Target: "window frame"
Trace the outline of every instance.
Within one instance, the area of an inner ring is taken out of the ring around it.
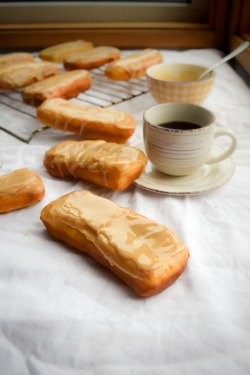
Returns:
[[[139,1],[116,1],[53,1],[7,2],[0,2],[0,24],[11,23],[19,24],[40,23],[92,23],[135,22],[199,22],[206,21],[209,4],[209,0],[185,0],[181,1],[171,0],[152,0],[147,2]]]
[[[250,4],[249,0],[232,0],[231,3],[228,26],[227,35],[227,51],[230,52],[236,48],[245,41],[248,40],[250,43]],[[247,49],[237,56],[232,62],[236,70],[239,66],[241,75],[242,73],[241,67],[243,70],[246,73],[244,77],[245,81],[250,85],[250,46]]]
[[[209,0],[209,7],[207,19],[202,22],[195,21],[191,22],[180,21],[180,22],[165,21],[155,22],[73,22],[39,23],[35,22],[29,23],[5,23],[0,25],[0,49],[28,49],[43,48],[47,46],[78,39],[90,40],[95,45],[112,45],[121,48],[144,48],[148,47],[161,48],[203,48],[207,47],[222,48],[225,40],[225,29],[227,20],[228,0]]]

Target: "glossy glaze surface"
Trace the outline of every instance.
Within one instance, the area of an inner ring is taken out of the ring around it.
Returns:
[[[59,166],[63,164],[71,176],[77,177],[74,171],[78,168],[82,169],[86,168],[93,173],[97,173],[102,172],[104,180],[107,172],[112,170],[118,173],[125,172],[128,167],[133,163],[139,164],[144,170],[147,160],[145,155],[142,151],[132,147],[100,140],[98,141],[68,141],[60,143],[49,150],[46,154],[45,159],[50,160],[50,165],[52,169],[54,164]],[[61,171],[61,177],[65,177],[63,171]]]
[[[37,82],[41,81],[47,77],[54,76],[59,74],[59,68],[55,64],[48,62],[38,62],[23,61],[10,64],[6,64],[1,67],[0,64],[0,88],[7,88],[12,89],[16,88],[23,87],[29,84],[33,81]]]
[[[126,79],[136,78],[145,75],[146,68],[154,64],[160,63],[162,61],[162,57],[160,53],[155,49],[151,49],[149,48],[130,55],[118,60],[114,61],[107,65],[105,73],[109,78],[114,79],[119,79],[119,75],[122,74],[121,80],[123,75],[125,80]],[[121,69],[124,71],[121,73]]]
[[[77,41],[72,41],[63,43],[53,46],[48,47],[39,52],[39,56],[40,58],[51,61],[60,62],[68,55],[71,53],[77,52],[81,52],[89,50],[93,48],[93,43],[82,40],[75,40]]]
[[[131,261],[137,269],[149,271],[156,269],[174,257],[178,258],[181,253],[187,251],[184,245],[171,230],[126,208],[121,207],[109,200],[97,196],[89,192],[83,191],[77,191],[60,198],[51,205],[51,218],[61,221],[83,233],[89,241],[93,242],[107,260],[127,272],[133,273],[134,267],[129,266]]]
[[[81,135],[83,134],[85,126],[90,125],[94,125],[94,123],[100,124],[103,126],[114,126],[121,129],[135,129],[136,122],[134,118],[125,112],[94,107],[88,106],[58,98],[56,99],[50,99],[45,101],[38,109],[38,117],[44,118],[44,116],[49,119],[50,117],[54,128],[57,128],[60,123],[64,117],[64,126],[63,130],[66,131],[71,125],[72,121],[77,123],[79,125],[79,129],[78,134]]]
[[[22,168],[11,173],[4,175],[0,176],[0,196],[10,195],[17,195],[21,193],[25,193],[28,192],[34,194],[42,192],[44,188],[42,181],[39,176],[35,173],[31,171],[26,168]]]

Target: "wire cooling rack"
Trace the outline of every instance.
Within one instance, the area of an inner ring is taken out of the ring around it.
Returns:
[[[71,99],[83,104],[102,108],[106,108],[123,102],[144,94],[149,91],[146,78],[144,77],[127,81],[110,81],[104,74],[104,68],[100,68],[91,70],[92,83],[92,87],[88,90],[79,94],[77,98]],[[0,129],[6,132],[12,136],[26,143],[29,143],[35,134],[39,133],[50,128],[46,126],[41,127],[41,125],[36,119],[36,109],[22,102],[21,90],[13,90],[9,91],[5,90],[0,90]]]

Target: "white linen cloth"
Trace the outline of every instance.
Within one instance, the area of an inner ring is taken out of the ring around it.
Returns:
[[[171,196],[145,191],[133,185],[121,192],[108,190],[84,181],[63,180],[51,177],[43,166],[43,158],[45,151],[58,142],[68,139],[80,139],[74,135],[50,129],[36,135],[28,145],[0,130],[0,140],[2,164],[0,175],[25,167],[39,173],[45,185],[46,193],[43,200],[27,208],[0,215],[0,375],[77,375],[81,374],[122,375],[209,374],[246,375],[250,373],[250,143],[250,101],[249,88],[228,63],[216,69],[216,82],[211,94],[202,105],[214,112],[218,125],[233,129],[238,138],[238,146],[233,158],[235,165],[235,173],[228,183],[216,190],[206,194],[190,196]],[[172,229],[190,250],[190,256],[186,270],[173,285],[158,295],[148,298],[140,298],[115,276],[92,260],[51,237],[40,220],[41,209],[53,199],[77,189],[85,189],[131,209]],[[161,50],[165,62],[184,62],[211,66],[222,57],[222,52],[212,49],[177,51]],[[142,138],[142,113],[156,103],[149,92],[141,96],[114,106],[135,116],[138,126],[128,145]],[[1,114],[0,124],[11,116],[7,107]],[[37,119],[29,119],[37,128]]]

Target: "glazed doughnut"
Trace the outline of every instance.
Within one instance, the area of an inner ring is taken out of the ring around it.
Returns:
[[[189,252],[187,248],[170,229],[156,222],[134,212],[127,208],[121,207],[109,200],[95,195],[87,191],[75,191],[60,198],[48,204],[41,212],[41,219],[52,236],[85,253],[116,274],[140,296],[145,297],[151,296],[161,292],[175,281],[185,269],[189,256]]]
[[[131,55],[112,62],[108,64],[105,70],[105,74],[109,79],[114,80],[126,80],[138,78],[145,76],[146,69],[150,66],[162,62],[163,58],[159,51],[155,49],[149,49],[149,48],[136,53]]]
[[[120,50],[114,47],[104,46],[100,46],[86,52],[80,52],[71,54],[67,56],[64,60],[64,67],[66,70],[81,69],[90,69],[97,68],[107,63],[120,58]]]
[[[20,62],[24,61],[28,62],[32,62],[34,61],[34,57],[29,53],[23,52],[11,52],[13,53],[8,53],[1,55],[0,56],[0,67],[4,66],[5,65]]]
[[[147,157],[141,150],[125,145],[98,140],[94,141],[68,141],[62,142],[54,146],[46,152],[44,159],[44,165],[50,174],[54,176],[63,178],[71,176],[77,179],[81,179],[89,181],[101,186],[117,190],[124,190],[144,171],[147,161]]]
[[[43,102],[42,105],[37,108],[37,119],[44,124],[50,127],[64,131],[69,131],[89,139],[102,139],[110,142],[125,143],[134,132],[136,124],[135,118],[125,112],[87,106],[77,103],[58,98],[56,99],[49,99]]]
[[[49,61],[58,62],[62,62],[66,57],[68,55],[72,53],[79,52],[84,52],[92,49],[94,45],[90,42],[82,40],[75,40],[77,41],[72,41],[63,43],[53,46],[48,47],[40,51],[38,55],[41,59]]]
[[[59,68],[55,64],[47,62],[31,62],[23,61],[18,63],[6,64],[0,67],[0,89],[9,90],[15,89],[27,86],[33,83],[41,81],[48,78],[59,74]]]
[[[0,176],[0,213],[4,213],[25,207],[31,205],[35,203],[43,198],[45,193],[45,189],[42,180],[38,174],[26,168],[22,168],[15,171],[11,173]]]
[[[91,78],[90,73],[86,70],[75,70],[73,71],[67,72],[47,79],[33,84],[26,87],[22,90],[22,97],[24,102],[35,107],[41,105],[44,100],[51,98],[62,98],[69,99],[77,96],[81,92],[88,90],[91,86]]]

